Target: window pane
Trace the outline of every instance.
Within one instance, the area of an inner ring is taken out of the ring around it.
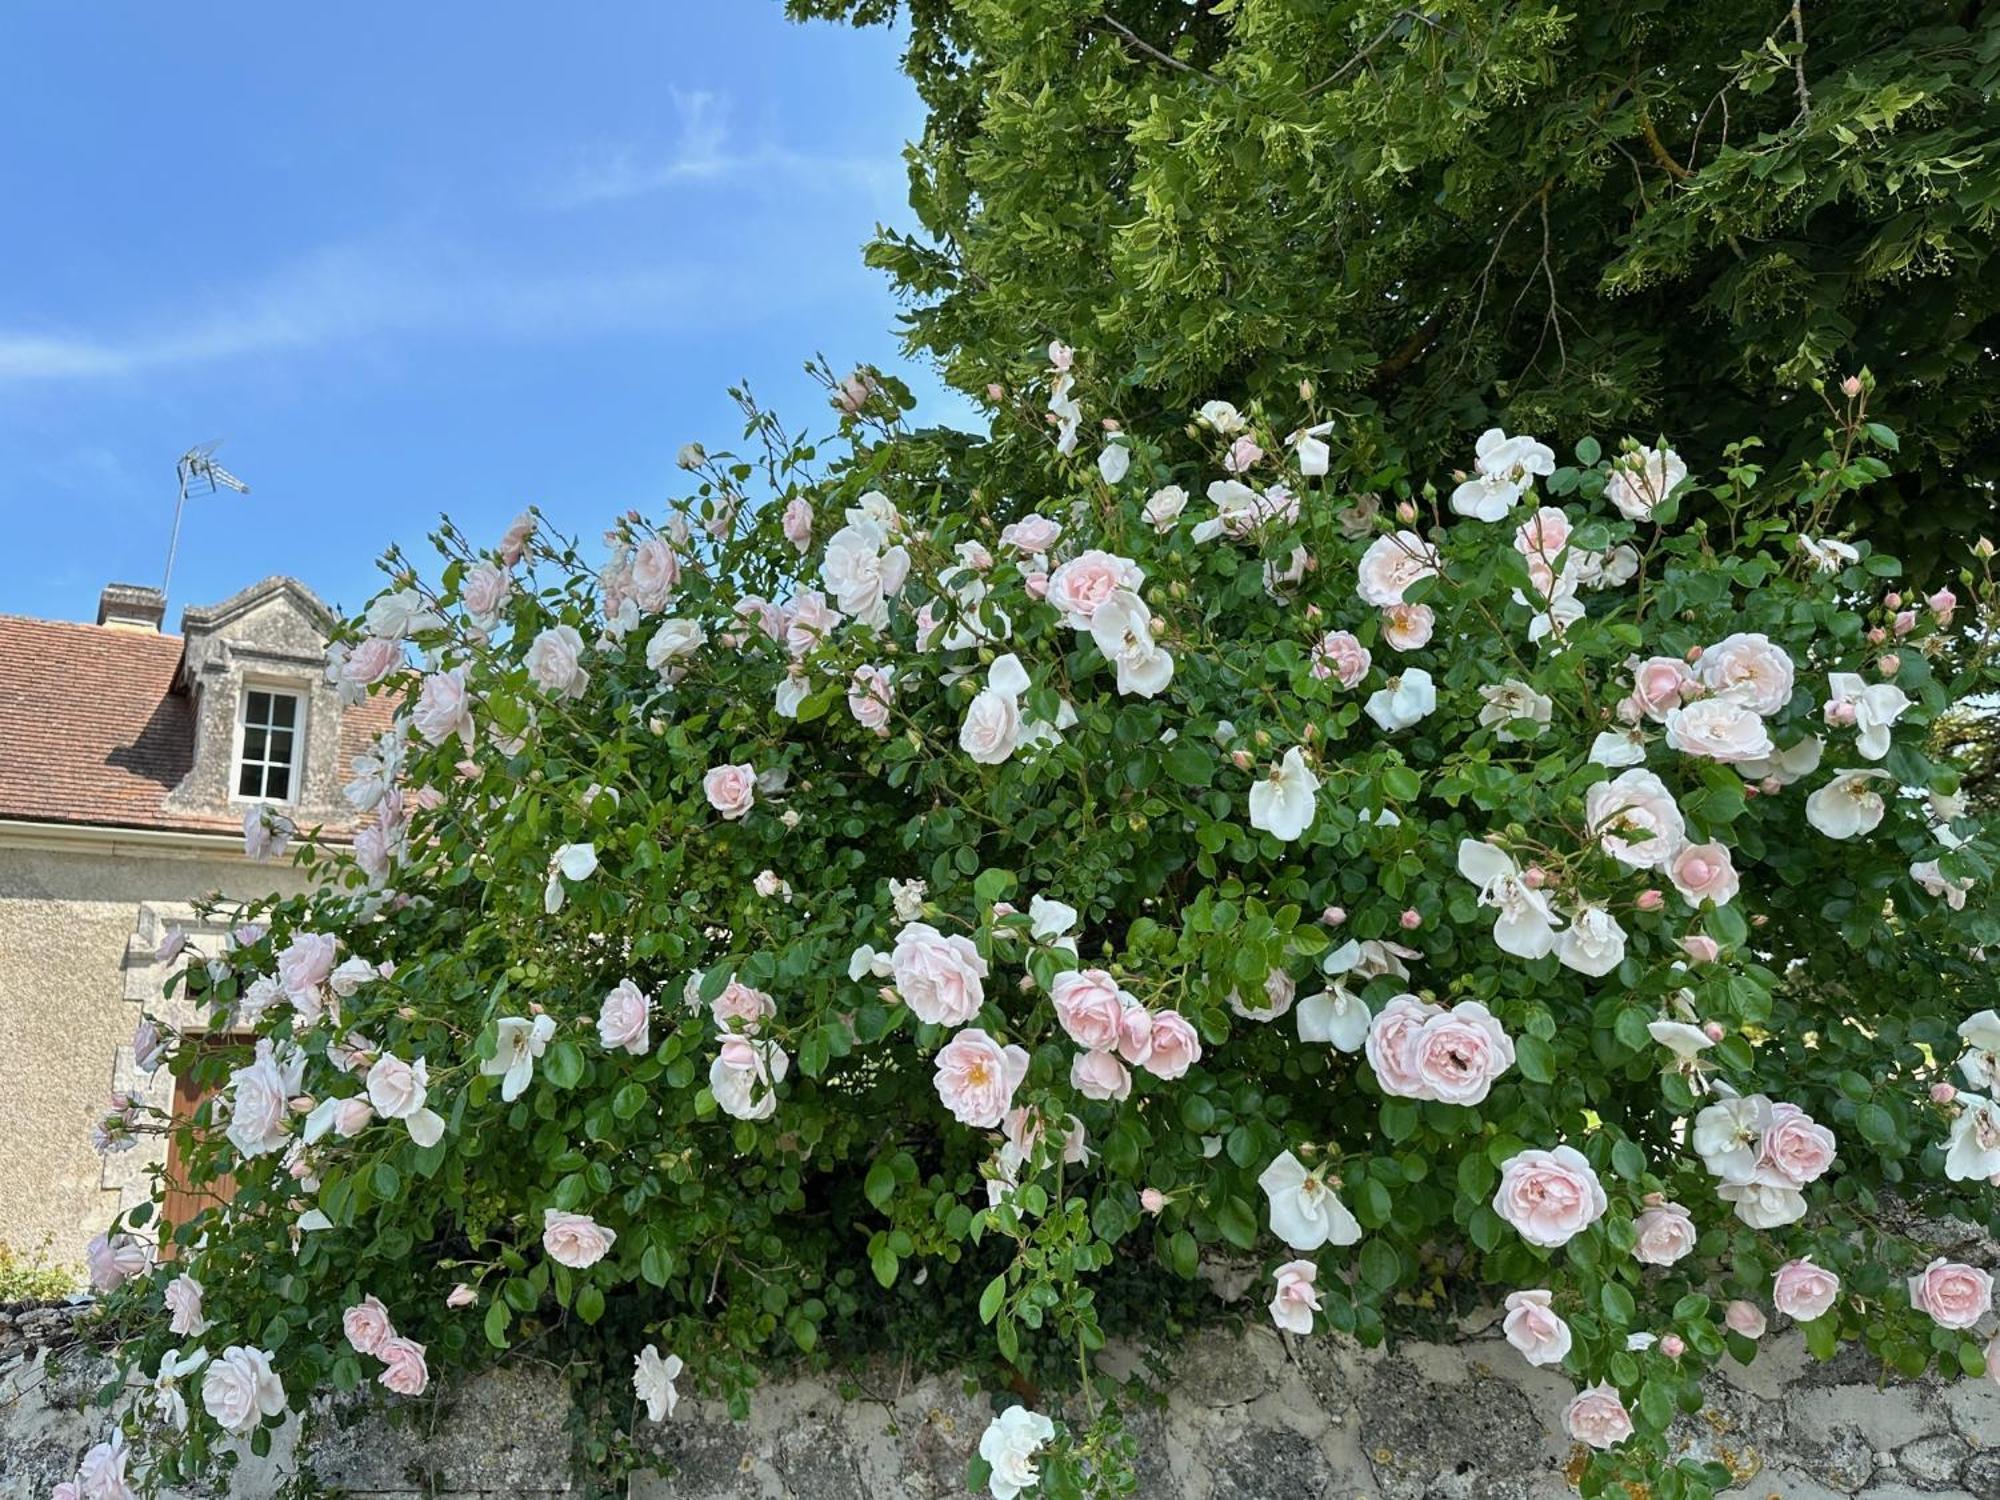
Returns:
[[[271,722],[275,726],[290,727],[294,725],[297,705],[297,699],[288,695],[271,695]]]
[[[245,762],[266,760],[267,730],[260,725],[253,723],[246,726],[244,733],[242,754]]]
[[[268,748],[263,757],[268,762],[290,764],[293,759],[293,732],[283,728],[274,728],[269,732]]]
[[[262,766],[246,763],[241,768],[238,786],[238,796],[257,797],[262,795],[261,786]]]
[[[272,698],[269,693],[253,690],[246,693],[245,721],[252,724],[268,724],[270,720]]]
[[[272,765],[266,769],[264,795],[270,798],[282,800],[289,798],[290,767],[286,765]]]

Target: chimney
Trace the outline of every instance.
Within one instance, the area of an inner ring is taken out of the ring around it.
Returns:
[[[165,597],[161,591],[152,587],[111,582],[101,591],[96,623],[101,626],[159,634],[165,610]]]

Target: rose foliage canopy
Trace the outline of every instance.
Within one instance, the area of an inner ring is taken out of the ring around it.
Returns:
[[[2000,1020],[1992,1013],[1993,833],[1958,792],[1954,707],[1993,687],[1991,559],[1918,594],[1867,537],[1829,524],[1887,478],[1896,434],[1869,414],[1867,379],[1828,394],[1810,461],[1765,471],[1747,444],[1694,472],[1669,448],[1581,441],[1570,455],[1494,429],[1442,473],[1306,390],[1118,425],[1123,372],[1057,343],[986,440],[904,426],[901,389],[865,372],[833,382],[840,436],[820,451],[747,402],[751,458],[686,450],[689,492],[584,553],[525,516],[495,549],[442,530],[438,570],[390,557],[391,584],[334,650],[333,680],[403,707],[347,791],[373,821],[351,849],[295,832],[324,889],[249,911],[225,950],[188,955],[185,991],[238,1046],[181,1052],[176,1064],[221,1087],[187,1144],[195,1175],[233,1174],[234,1201],[169,1225],[142,1208],[93,1257],[131,1322],[133,1473],[182,1477],[322,1392],[379,1381],[394,1402],[509,1350],[564,1362],[597,1394],[587,1457],[613,1476],[638,1422],[670,1420],[681,1387],[741,1404],[778,1369],[913,1352],[1015,1393],[971,1468],[994,1495],[1128,1490],[1127,1389],[1093,1366],[1107,1335],[1160,1343],[1205,1314],[1204,1263],[1250,1271],[1279,1328],[1375,1341],[1475,1301],[1506,1302],[1509,1342],[1575,1384],[1569,1434],[1592,1448],[1585,1493],[1644,1478],[1659,1495],[1708,1495],[1724,1472],[1667,1456],[1664,1433],[1717,1361],[1752,1358],[1767,1314],[1798,1320],[1816,1354],[1859,1340],[1901,1372],[1983,1373],[1991,1270],[1905,1233],[1915,1215],[2000,1227]],[[275,853],[294,832],[273,809],[252,815],[252,847]]]

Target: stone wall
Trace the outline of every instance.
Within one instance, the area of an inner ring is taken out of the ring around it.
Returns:
[[[1163,1402],[1133,1414],[1144,1452],[1139,1495],[1154,1500],[1547,1500],[1571,1493],[1563,1472],[1573,1450],[1554,1434],[1570,1387],[1561,1375],[1530,1369],[1486,1326],[1451,1344],[1403,1343],[1396,1352],[1365,1351],[1339,1338],[1287,1339],[1266,1328],[1206,1333],[1173,1358],[1178,1375]],[[1731,1367],[1712,1383],[1710,1404],[1681,1430],[1683,1449],[1730,1464],[1746,1500],[1991,1500],[2000,1494],[2000,1387],[1986,1381],[1882,1385],[1858,1350],[1816,1366],[1792,1335],[1773,1335],[1752,1367]],[[779,1382],[758,1395],[749,1422],[734,1424],[716,1407],[692,1402],[640,1436],[670,1468],[632,1482],[632,1500],[935,1500],[962,1495],[965,1465],[991,1410],[951,1378],[910,1379],[887,1367],[862,1377],[851,1400],[824,1381]],[[393,1419],[374,1407],[316,1408],[305,1445],[311,1470],[326,1492],[398,1500],[573,1494],[562,1389],[547,1372],[525,1365],[498,1370],[434,1400],[401,1404]],[[0,1311],[0,1500],[40,1500],[106,1427],[105,1414],[86,1404],[105,1376],[102,1356],[76,1343],[67,1310]],[[267,1460],[246,1460],[227,1492],[243,1499],[273,1495],[297,1466],[296,1422]]]

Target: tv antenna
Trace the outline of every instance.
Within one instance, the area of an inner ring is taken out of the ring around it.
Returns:
[[[161,592],[164,599],[169,592],[184,508],[190,495],[211,494],[225,488],[244,494],[249,493],[249,486],[214,460],[213,454],[222,441],[218,439],[193,447],[181,456],[177,463],[178,496]]]

